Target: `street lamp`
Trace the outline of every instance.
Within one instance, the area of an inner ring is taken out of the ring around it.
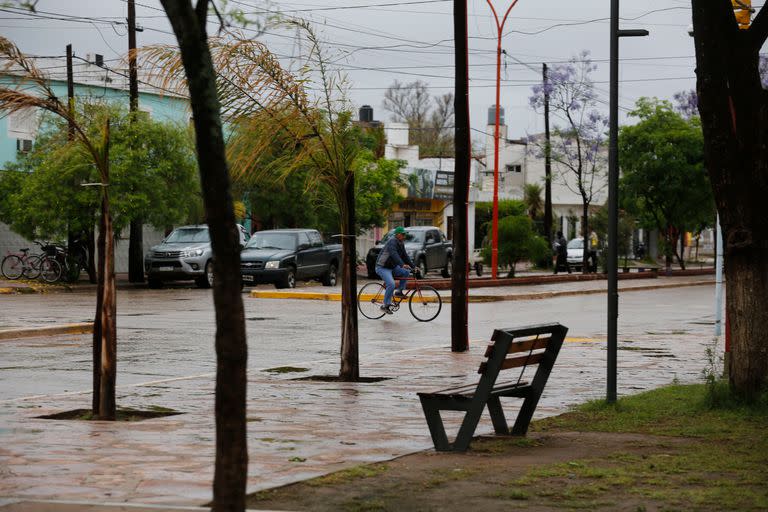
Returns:
[[[502,53],[501,42],[504,25],[511,10],[519,0],[514,0],[508,8],[505,13],[501,23],[491,0],[486,0],[493,13],[497,28],[497,51],[496,74],[496,93],[495,116],[494,149],[494,178],[493,201],[492,224],[492,240],[491,267],[492,279],[497,279],[498,255],[498,182],[499,172],[498,168],[499,162],[499,135],[500,113],[500,78],[501,56]]]
[[[611,0],[610,27],[610,87],[609,118],[608,207],[608,278],[607,331],[607,402],[612,403],[617,400],[617,335],[618,301],[618,182],[619,175],[618,156],[618,69],[619,37],[640,37],[649,35],[648,31],[643,29],[627,30],[618,29],[619,11],[619,0]]]

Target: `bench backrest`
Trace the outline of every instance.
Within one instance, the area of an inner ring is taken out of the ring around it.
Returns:
[[[477,389],[478,394],[489,392],[492,388],[500,372],[507,369],[522,368],[516,380],[521,383],[528,369],[536,366],[536,371],[530,386],[540,392],[543,388],[554,364],[567,332],[567,328],[558,323],[552,323],[517,328],[501,329],[495,329],[492,338],[493,343],[488,346],[485,352],[486,360],[481,363],[478,371],[482,376]]]

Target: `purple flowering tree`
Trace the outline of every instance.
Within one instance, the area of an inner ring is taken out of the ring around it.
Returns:
[[[585,241],[589,240],[589,210],[596,196],[606,185],[607,161],[606,141],[607,117],[596,108],[598,103],[591,74],[597,68],[590,60],[588,51],[584,51],[567,63],[551,66],[547,82],[533,87],[530,103],[535,110],[543,111],[545,96],[549,97],[550,114],[556,119],[549,147],[553,168],[552,180],[556,180],[581,197],[582,204],[581,221],[581,233]],[[544,156],[548,144],[542,135],[528,137],[529,147],[538,157]],[[589,268],[587,264],[589,244],[585,242],[582,259],[582,269],[585,274]]]

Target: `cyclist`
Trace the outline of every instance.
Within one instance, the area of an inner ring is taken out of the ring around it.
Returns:
[[[414,266],[412,261],[405,250],[404,241],[406,234],[406,230],[401,226],[397,226],[394,231],[394,235],[387,242],[377,258],[375,270],[377,274],[383,279],[386,287],[384,298],[384,303],[380,308],[387,314],[393,314],[391,307],[393,294],[399,297],[405,297],[404,291],[406,284],[406,279],[400,279],[398,289],[396,293],[394,292],[395,286],[394,278],[403,278],[410,275],[410,270]]]

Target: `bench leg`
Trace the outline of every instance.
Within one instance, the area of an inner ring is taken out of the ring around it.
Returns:
[[[469,447],[485,405],[484,403],[477,401],[469,408],[465,416],[457,436],[452,447],[453,451],[466,451]]]
[[[446,435],[445,428],[439,410],[435,401],[420,397],[425,417],[436,451],[450,451],[451,447]]]
[[[493,423],[494,429],[496,434],[505,435],[509,435],[509,429],[500,401],[500,397],[491,397],[488,401],[487,406]]]
[[[540,394],[531,393],[525,398],[512,429],[511,434],[515,436],[526,436],[530,422],[535,411],[540,397]]]

